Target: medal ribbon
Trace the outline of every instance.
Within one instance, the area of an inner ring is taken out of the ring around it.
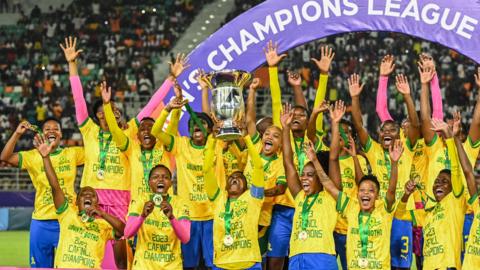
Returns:
[[[225,235],[230,235],[231,231],[231,220],[233,216],[233,209],[230,209],[231,202],[229,198],[228,198],[226,203],[225,210],[224,218],[225,222]]]
[[[345,146],[345,147],[349,147],[349,140],[347,135],[344,129],[343,128],[342,124],[339,124],[339,127],[340,135],[344,142]]]
[[[303,150],[304,142],[304,138],[302,138],[298,141],[300,141],[300,146],[298,146],[296,140],[294,142],[295,147],[295,151],[298,161],[298,169],[299,175],[301,175],[305,164],[306,154]]]
[[[370,222],[371,214],[364,214],[361,210],[358,216],[359,231],[361,243],[361,257],[363,258],[367,258],[367,254],[368,242],[369,224]],[[368,215],[368,219],[364,224],[363,222],[363,216],[365,216]]]
[[[106,157],[108,152],[109,146],[112,140],[112,134],[110,133],[106,140],[104,138],[104,132],[100,130],[98,138],[99,140],[99,151],[100,149],[99,162],[99,170],[100,170],[104,171],[105,169]]]
[[[187,111],[191,117],[193,121],[200,129],[205,137],[208,135],[206,130],[203,125],[201,121],[188,103],[184,105]],[[190,131],[190,134],[193,134],[193,126],[189,127]]]
[[[313,195],[308,195],[303,203],[302,207],[301,218],[301,226],[302,230],[306,230],[306,229],[308,225],[308,214],[310,210],[316,201],[319,195],[319,193],[317,193]],[[308,200],[313,197],[313,198],[309,204],[308,201]]]
[[[145,185],[148,189],[149,190],[150,190],[148,182],[149,180],[149,174],[152,167],[153,157],[153,151],[151,150],[142,150],[141,153],[141,162],[142,164],[144,177]],[[146,155],[148,153],[150,153],[150,156],[147,160]]]
[[[388,180],[390,179],[391,175],[391,165],[389,157],[386,151],[384,151],[384,156],[385,166],[387,170]]]
[[[444,151],[445,153],[445,168],[450,170],[451,168],[450,158],[449,157],[447,148],[445,147]]]

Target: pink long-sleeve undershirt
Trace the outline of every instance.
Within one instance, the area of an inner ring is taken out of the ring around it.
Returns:
[[[137,117],[136,117],[138,121],[140,121],[145,117],[150,117],[154,110],[158,107],[174,84],[174,82],[169,79],[166,79],[160,87],[151,98],[145,107],[138,113]]]
[[[185,219],[179,220],[175,219],[169,220],[174,230],[176,235],[182,243],[187,243],[190,239],[190,232],[191,222]],[[145,219],[141,216],[129,216],[124,230],[124,237],[127,238],[133,237],[138,231],[142,225]]]
[[[443,105],[440,87],[439,83],[439,79],[437,74],[436,73],[430,83],[431,94],[432,102],[432,118],[437,119],[443,119]]]
[[[380,76],[377,94],[376,103],[376,111],[382,123],[388,120],[393,120],[392,116],[389,114],[387,101],[388,99],[387,94],[388,80],[388,76]]]
[[[79,76],[71,76],[70,79],[71,88],[75,106],[76,118],[78,126],[79,125],[83,124],[88,117],[88,112],[87,105],[85,99],[83,95],[83,90],[81,82]]]

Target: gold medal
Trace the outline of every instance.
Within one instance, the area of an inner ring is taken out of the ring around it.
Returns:
[[[299,239],[303,241],[307,239],[308,237],[308,235],[306,231],[304,230],[303,230],[299,232],[298,237]]]
[[[155,206],[160,206],[161,202],[162,204],[163,199],[162,195],[157,193],[153,195],[152,200],[154,202]]]
[[[104,180],[104,171],[101,169],[100,168],[97,172],[97,179],[102,180]]]
[[[358,260],[358,264],[360,268],[365,269],[368,267],[368,262],[367,258],[359,258]]]
[[[224,245],[228,247],[233,245],[234,241],[233,237],[230,235],[225,235],[224,239],[223,240]]]
[[[89,221],[90,221],[90,217],[85,213],[84,212],[81,216],[81,221],[85,223]]]

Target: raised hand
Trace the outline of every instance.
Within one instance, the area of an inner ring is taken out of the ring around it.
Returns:
[[[383,57],[383,58],[380,65],[380,75],[383,76],[388,76],[392,73],[395,68],[394,60],[395,60],[393,55],[387,55]]]
[[[319,105],[319,106],[314,108],[312,112],[312,116],[313,114],[324,113],[330,110],[330,104],[325,100],[323,100]]]
[[[249,87],[249,89],[254,90],[254,91],[260,86],[261,82],[260,78],[254,78],[251,83]]]
[[[431,119],[432,128],[431,128],[433,131],[440,132],[447,138],[451,138],[453,134],[452,130],[447,123],[440,119]]]
[[[39,152],[42,157],[46,157],[52,152],[53,146],[48,143],[48,141],[44,135],[41,135],[37,134],[34,138],[34,145],[35,147]]]
[[[334,124],[338,124],[344,115],[346,110],[346,108],[343,101],[341,100],[339,100],[335,102],[334,106],[331,106],[329,110],[330,112],[330,117],[333,125]]]
[[[103,81],[101,84],[101,94],[103,103],[106,104],[110,102],[111,100],[111,87],[107,87],[107,85],[106,81]]]
[[[420,75],[420,79],[422,84],[428,84],[432,80],[434,75],[435,75],[435,71],[433,68],[425,66],[422,62],[418,62],[418,68]]]
[[[198,69],[198,73],[197,74],[196,79],[199,84],[202,90],[203,89],[208,89],[209,87],[209,85],[206,73],[205,72],[203,69]]]
[[[401,74],[400,74],[396,76],[396,80],[395,84],[397,89],[401,94],[405,95],[409,95],[410,93],[410,88],[407,77],[405,75]]]
[[[415,191],[416,187],[416,184],[414,180],[412,179],[410,179],[410,180],[406,182],[405,187],[405,193],[403,193],[407,196],[409,196]]]
[[[220,130],[223,126],[224,122],[218,119],[214,113],[210,113],[210,117],[211,117],[213,124],[212,133],[215,137],[219,132]]]
[[[317,158],[314,145],[310,140],[309,142],[305,144],[305,152],[307,156],[307,158],[311,161],[313,161],[317,159]]]
[[[335,52],[334,54],[332,47],[328,47],[324,46],[326,47],[321,47],[320,52],[321,50],[321,56],[320,60],[311,57],[311,61],[313,61],[317,66],[322,74],[328,74],[332,61],[335,56]]]
[[[163,212],[170,220],[174,218],[173,211],[173,209],[171,205],[167,200],[163,200],[160,205],[160,208]]]
[[[165,106],[165,110],[169,111],[169,112],[173,109],[179,109],[183,107],[183,106],[189,102],[188,99],[183,99],[172,98],[169,103]]]
[[[350,96],[353,98],[354,97],[358,97],[361,93],[365,84],[363,82],[360,86],[360,76],[357,74],[352,74],[348,80],[348,84]]]
[[[288,78],[288,82],[292,87],[295,86],[301,86],[302,80],[302,79],[299,73],[295,71],[287,71]]]
[[[293,111],[290,104],[285,104],[283,107],[283,111],[282,109],[280,120],[281,120],[281,124],[283,128],[290,127],[293,119]]]
[[[355,142],[352,136],[350,134],[348,138],[349,143],[349,147],[343,147],[343,148],[349,155],[353,157],[357,155]]]
[[[425,53],[421,53],[420,56],[420,61],[424,67],[432,68],[435,72],[435,63],[433,59],[429,54]]]
[[[31,129],[31,124],[27,121],[22,121],[17,127],[15,131],[15,133],[19,135],[23,135],[27,130]]]
[[[475,80],[477,87],[479,87],[480,89],[480,66],[477,70],[477,74],[474,74]]]
[[[148,217],[148,215],[150,215],[152,213],[155,206],[153,202],[151,201],[147,201],[144,205],[144,206],[141,216],[144,218]]]
[[[267,45],[267,47],[263,49],[264,51],[267,62],[269,67],[277,66],[280,61],[288,55],[286,54],[284,54],[278,55],[277,50],[278,52],[278,43],[276,43],[274,44],[272,40],[270,40]]]
[[[394,162],[398,162],[403,152],[403,146],[401,140],[398,139],[394,141],[393,145],[390,145],[389,149],[389,153],[391,161]]]
[[[67,38],[65,38],[65,45],[61,44],[60,45],[64,53],[66,61],[69,62],[74,62],[80,53],[84,51],[82,49],[78,50],[76,50],[76,46],[77,38],[72,38],[71,36]]]
[[[243,113],[239,113],[238,115],[234,117],[233,122],[233,126],[238,128],[244,136],[247,132],[247,127],[245,119],[245,114]],[[221,123],[223,127],[223,122],[221,122]]]
[[[85,209],[85,212],[88,216],[93,217],[97,216],[102,217],[104,213],[100,208],[92,206]]]
[[[188,59],[184,53],[178,53],[177,55],[174,63],[168,62],[168,63],[170,67],[170,75],[176,78],[187,68],[191,65],[189,64],[188,63]]]
[[[182,89],[180,85],[181,84],[175,83],[174,86],[174,91],[176,99],[183,100],[183,96]]]
[[[453,135],[455,136],[459,136],[462,129],[461,120],[461,113],[459,111],[455,111],[453,115],[453,125],[452,127],[453,131]]]

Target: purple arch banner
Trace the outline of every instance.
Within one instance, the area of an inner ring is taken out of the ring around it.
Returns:
[[[339,33],[361,31],[388,31],[399,32],[418,37],[450,47],[480,63],[480,0],[267,0],[240,15],[213,34],[193,50],[189,55],[191,66],[178,79],[184,90],[184,96],[190,100],[190,105],[197,111],[201,111],[201,92],[195,79],[198,67],[208,71],[226,69],[238,69],[252,71],[265,62],[263,48],[270,39],[278,42],[280,51],[286,51],[301,44]],[[186,117],[182,117],[180,128],[181,134],[188,134],[186,126]]]

